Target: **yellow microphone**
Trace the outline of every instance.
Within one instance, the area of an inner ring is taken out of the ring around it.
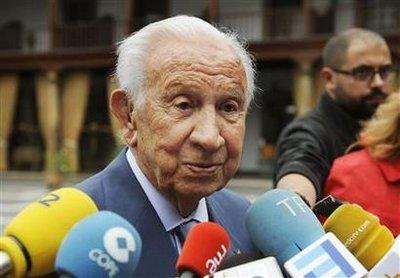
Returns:
[[[363,265],[366,269],[370,270],[388,251],[394,243],[394,239],[393,235],[387,227],[380,224],[378,217],[366,211],[356,204],[344,204],[339,207],[328,217],[323,226],[326,232],[332,232],[349,250]]]
[[[5,229],[2,237],[0,237],[0,275],[9,274],[13,277],[36,276],[43,275],[54,271],[54,262],[59,247],[64,237],[72,227],[76,223],[83,218],[98,211],[97,207],[91,198],[83,192],[74,188],[63,188],[49,193],[45,196],[37,201],[29,205],[18,214],[9,224]]]

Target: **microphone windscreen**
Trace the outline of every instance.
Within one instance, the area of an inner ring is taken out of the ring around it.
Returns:
[[[354,204],[343,204],[338,208],[328,217],[323,226],[326,232],[332,232],[369,271],[384,255],[390,248],[393,245],[394,239],[393,235],[387,227],[380,224],[378,217],[366,211],[359,206]]]
[[[282,267],[285,262],[325,234],[323,229],[317,218],[311,210],[299,196],[291,191],[280,189],[274,189],[265,193],[251,205],[247,212],[246,219],[246,227],[254,243],[265,256],[274,256]]]
[[[227,254],[230,244],[229,236],[223,227],[215,223],[210,222],[198,223],[189,231],[180,255],[176,264],[176,268],[179,274],[185,271],[192,272],[201,277],[214,273],[218,268],[224,258]]]
[[[140,236],[134,227],[126,220],[120,216],[112,212],[106,211],[102,211],[84,219],[75,225],[67,235],[63,241],[58,252],[55,264],[57,272],[61,274],[66,274],[75,278],[92,277],[132,277],[140,257],[142,245]]]
[[[13,265],[13,271],[12,276],[25,276],[25,271],[29,270],[28,274],[32,276],[37,276],[46,274],[54,271],[54,262],[57,251],[64,237],[74,224],[86,216],[99,211],[91,198],[83,192],[74,188],[64,188],[48,193],[47,195],[23,209],[8,225],[5,229],[3,237],[0,238],[0,250],[7,252],[11,258]],[[25,264],[26,260],[20,246],[21,245],[29,258],[29,262]]]
[[[252,253],[239,253],[224,259],[218,269],[218,271],[219,271],[237,266],[247,263],[255,261],[263,258],[264,257],[260,254]]]

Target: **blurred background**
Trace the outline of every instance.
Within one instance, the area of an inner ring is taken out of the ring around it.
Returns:
[[[152,22],[179,14],[190,14],[235,31],[248,42],[250,52],[254,55],[258,72],[257,81],[258,92],[247,119],[246,138],[241,166],[236,178],[229,183],[232,189],[248,197],[252,200],[271,186],[271,178],[275,157],[275,145],[281,129],[295,117],[304,113],[314,106],[324,87],[320,75],[322,47],[333,34],[351,27],[364,27],[378,32],[385,37],[392,51],[394,61],[398,63],[400,59],[400,1],[392,0],[1,0],[0,5],[0,179],[0,232],[18,211],[31,201],[60,185],[71,185],[100,170],[119,152],[122,146],[118,134],[118,124],[108,110],[108,95],[116,86],[113,76],[116,43],[131,33]],[[400,75],[397,79],[397,89],[400,83]]]

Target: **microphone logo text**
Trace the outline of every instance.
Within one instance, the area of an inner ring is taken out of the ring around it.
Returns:
[[[226,256],[227,252],[227,250],[225,246],[223,245],[221,245],[221,250],[217,252],[216,256],[207,260],[206,263],[206,267],[209,271],[210,274],[212,274],[216,271],[218,266],[219,266],[222,261],[222,259]]]
[[[103,238],[103,243],[106,250],[117,262],[122,263],[128,263],[130,256],[130,252],[134,252],[136,249],[136,244],[134,238],[130,232],[126,229],[121,227],[113,227],[106,232]]]
[[[57,194],[51,193],[47,195],[37,202],[45,206],[50,207],[51,205],[51,203],[55,202],[59,200],[60,200],[60,198]]]
[[[119,271],[119,269],[115,262],[110,258],[110,256],[99,249],[92,249],[89,253],[89,258],[93,261],[99,266],[109,272],[108,275],[110,277],[114,277]]]
[[[114,227],[109,229],[104,233],[103,240],[103,244],[105,251],[98,249],[92,249],[89,253],[89,258],[106,271],[108,272],[108,277],[115,277],[120,270],[117,263],[129,263],[130,253],[136,251],[136,243],[132,234],[126,229],[122,227]]]
[[[371,223],[369,220],[366,220],[358,227],[356,231],[355,231],[345,240],[344,244],[347,248],[348,247],[352,244],[354,240],[358,238],[358,236],[360,236]]]
[[[307,211],[308,207],[300,197],[294,196],[296,197],[289,197],[282,200],[276,203],[276,207],[277,206],[283,205],[290,213],[291,215],[296,217],[297,215],[296,211],[300,211],[299,210],[304,213]]]

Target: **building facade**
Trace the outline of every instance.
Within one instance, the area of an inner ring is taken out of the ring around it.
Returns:
[[[46,171],[50,183],[57,183],[57,173],[64,172],[80,173],[97,171],[106,165],[122,147],[118,137],[118,124],[108,110],[108,94],[117,86],[113,78],[115,59],[115,43],[149,23],[177,14],[190,14],[235,31],[248,42],[250,52],[254,55],[258,71],[257,78],[258,93],[247,118],[247,131],[240,173],[271,174],[274,158],[274,147],[278,136],[283,127],[296,116],[304,113],[314,106],[323,87],[319,74],[322,49],[328,38],[333,34],[352,27],[364,27],[381,33],[387,40],[392,51],[394,60],[398,63],[400,55],[400,2],[389,0],[156,0],[2,0],[0,4],[0,100],[1,104],[0,153],[0,171]]]

